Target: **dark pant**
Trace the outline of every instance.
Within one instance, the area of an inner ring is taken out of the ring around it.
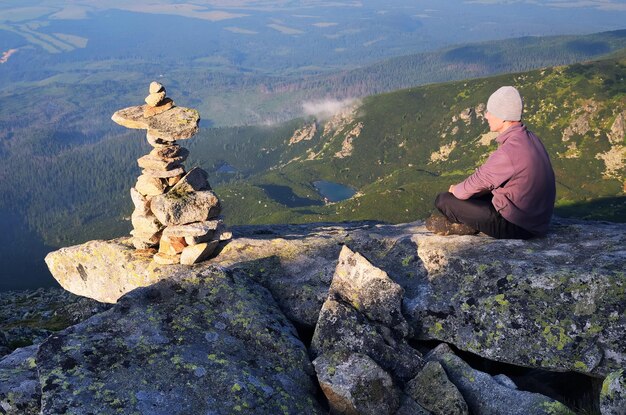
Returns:
[[[451,192],[443,192],[438,195],[435,201],[435,205],[439,211],[451,221],[457,223],[463,223],[481,232],[498,239],[527,239],[533,237],[532,233],[508,221],[499,214],[493,206],[491,194],[466,200],[457,199]]]

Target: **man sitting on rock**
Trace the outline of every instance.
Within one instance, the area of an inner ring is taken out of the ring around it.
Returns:
[[[449,191],[438,195],[435,202],[436,207],[444,216],[435,214],[426,220],[426,228],[440,235],[456,234],[465,235],[481,232],[498,239],[525,239],[546,234],[552,214],[555,198],[555,178],[548,154],[539,138],[526,128],[521,121],[523,106],[522,99],[517,89],[511,86],[503,86],[490,96],[485,115],[491,131],[500,133],[496,140],[499,146],[473,174],[460,183],[450,186]]]

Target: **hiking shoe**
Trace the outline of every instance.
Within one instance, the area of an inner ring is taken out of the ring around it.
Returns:
[[[465,224],[452,222],[442,215],[438,214],[433,214],[425,221],[425,225],[428,230],[438,235],[476,235],[479,231]]]

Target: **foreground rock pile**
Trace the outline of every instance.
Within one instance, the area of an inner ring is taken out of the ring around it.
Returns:
[[[201,413],[229,414],[322,413],[413,415],[417,414],[542,415],[585,413],[616,415],[626,413],[626,337],[626,225],[557,219],[547,237],[527,241],[497,240],[480,236],[438,236],[428,232],[420,222],[396,225],[364,223],[257,226],[233,228],[236,238],[221,247],[220,255],[191,269],[181,265],[156,268],[125,239],[92,242],[51,253],[46,259],[54,276],[69,290],[117,303],[111,309],[52,336],[39,346],[18,350],[0,362],[0,405],[8,414],[77,412],[174,414]],[[151,285],[121,296],[140,284]],[[98,281],[109,282],[103,293]],[[490,360],[477,364],[476,355]]]
[[[115,112],[112,117],[113,121],[128,128],[147,130],[147,140],[154,150],[136,161],[143,170],[130,192],[135,209],[132,215],[132,243],[136,249],[159,249],[152,259],[159,264],[181,264],[192,265],[205,259],[211,255],[220,241],[231,238],[218,217],[221,209],[219,200],[209,185],[207,172],[197,167],[187,172],[182,163],[188,158],[189,151],[177,144],[177,140],[190,139],[198,130],[199,115],[196,110],[175,106],[173,101],[166,96],[166,90],[160,83],[151,82],[145,105],[126,108]]]

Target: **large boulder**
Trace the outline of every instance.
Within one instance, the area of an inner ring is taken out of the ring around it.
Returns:
[[[45,257],[46,264],[55,278],[63,288],[75,294],[91,298],[101,302],[114,303],[123,295],[136,288],[150,285],[169,277],[179,269],[184,269],[183,265],[163,266],[152,261],[153,252],[134,249],[131,238],[122,238],[110,241],[91,241],[81,245],[64,248],[50,253]]]
[[[416,375],[422,365],[421,354],[406,343],[407,326],[401,311],[402,288],[391,280],[384,272],[373,266],[361,255],[344,246],[341,252],[327,300],[322,307],[311,345],[311,353],[313,357],[349,352],[368,356],[397,379],[407,381]]]
[[[128,294],[109,310],[51,337],[39,347],[37,362],[42,394],[42,414],[138,413],[147,414],[216,414],[323,413],[315,400],[316,389],[312,380],[313,369],[304,346],[299,340],[295,329],[280,311],[268,291],[251,281],[244,274],[211,268],[201,272],[170,279]]]
[[[444,341],[489,359],[529,367],[536,367],[559,371],[575,371],[600,376],[621,368],[626,357],[626,253],[626,224],[559,220],[554,224],[548,236],[527,241],[494,239],[474,236],[442,237],[430,235],[414,235],[417,253],[426,272],[420,278],[420,293],[412,298],[405,298],[405,313],[419,339]]]
[[[540,394],[522,391],[505,386],[488,374],[474,369],[453,353],[447,345],[443,344],[433,350],[425,359],[432,361],[436,361],[444,368],[448,378],[453,382],[461,393],[472,414],[477,415],[551,415],[555,414],[574,415],[567,407],[556,401]],[[460,413],[452,410],[449,414]]]

